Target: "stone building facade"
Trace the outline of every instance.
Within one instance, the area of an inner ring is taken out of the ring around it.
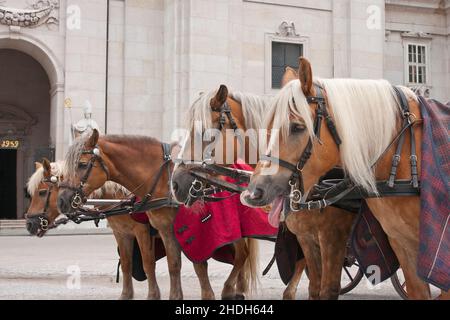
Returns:
[[[440,100],[447,101],[450,87],[450,0],[159,0],[0,0],[0,139],[4,145],[0,151],[1,170],[0,197],[3,203],[16,203],[0,212],[0,218],[21,218],[27,205],[23,188],[27,178],[34,170],[33,162],[45,155],[61,160],[69,144],[71,125],[81,118],[85,104],[92,105],[92,116],[103,132],[150,135],[169,141],[173,129],[182,125],[184,111],[199,92],[212,89],[223,83],[237,90],[269,95],[277,91],[276,81],[283,66],[296,64],[294,58],[299,52],[310,59],[317,77],[385,78],[396,84],[405,84]]]

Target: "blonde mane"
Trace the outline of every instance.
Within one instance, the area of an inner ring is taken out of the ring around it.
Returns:
[[[385,80],[330,79],[318,79],[317,83],[323,87],[326,93],[330,109],[342,141],[340,148],[341,160],[344,169],[351,179],[358,185],[369,191],[376,191],[376,182],[371,165],[375,162],[392,140],[396,130],[398,117],[400,110],[396,95],[391,85]],[[313,121],[311,110],[301,89],[299,80],[293,80],[284,87],[275,98],[269,113],[266,124],[272,123],[272,127],[281,129],[282,140],[287,138],[289,127],[289,116],[293,114],[304,119],[309,135],[314,138]],[[406,88],[401,88],[407,96],[416,99],[414,93]]]
[[[260,96],[252,94],[239,92],[229,92],[229,97],[241,104],[245,122],[246,129],[257,129],[262,128],[263,122],[264,110],[268,109],[272,96]],[[201,94],[192,104],[188,110],[187,115],[187,128],[191,130],[195,128],[195,122],[200,121],[202,125],[202,129],[208,129],[212,128],[212,110],[210,104],[211,99],[217,94],[217,89],[206,93]]]
[[[44,179],[44,169],[42,166],[36,170],[31,176],[28,180],[27,185],[27,190],[30,195],[33,195],[39,187],[40,183],[42,183]],[[58,162],[53,162],[50,164],[51,168],[51,174],[55,176],[59,179],[62,175],[64,165],[64,161],[56,161]]]
[[[103,195],[108,194],[115,196],[120,192],[125,196],[128,196],[130,193],[126,188],[121,185],[111,181],[107,181],[102,187],[97,189],[91,194],[89,198],[101,198]],[[44,180],[44,168],[40,167],[35,171],[29,179],[27,183],[27,190],[30,195],[33,195],[39,187],[40,183]],[[61,180],[65,166],[65,161],[59,161],[50,163],[51,169],[51,174]]]
[[[104,185],[100,188],[96,189],[90,196],[90,198],[101,198],[106,194],[113,195],[111,196],[115,197],[120,193],[125,197],[129,195],[130,195],[130,191],[121,185],[117,183],[110,181],[106,181]]]
[[[63,170],[63,174],[66,180],[72,180],[76,176],[78,165],[79,160],[82,154],[85,149],[85,144],[89,139],[92,133],[92,130],[87,130],[81,135],[77,137],[69,148],[67,152],[65,157]]]

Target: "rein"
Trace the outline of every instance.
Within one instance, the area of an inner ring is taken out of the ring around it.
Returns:
[[[136,201],[136,197],[131,198],[105,210],[91,209],[80,207],[84,200],[79,203],[72,201],[72,206],[76,205],[74,213],[67,213],[65,218],[60,219],[55,222],[55,227],[60,224],[65,224],[70,221],[79,224],[86,221],[94,221],[97,226],[100,220],[119,215],[130,214],[143,211],[154,210],[164,207],[169,207],[178,208],[179,205],[173,200],[170,191],[167,197],[161,198],[153,199],[153,194],[162,176],[165,169],[167,168],[169,184],[171,177],[171,145],[166,143],[161,143],[163,154],[163,161],[156,175],[154,176],[149,190],[141,201]],[[77,194],[80,199],[86,199],[82,193],[82,188],[88,179],[95,161],[99,161],[101,163],[105,173],[110,173],[100,156],[99,148],[97,147],[90,151],[83,151],[83,154],[92,154],[93,156],[89,161],[88,167],[86,172],[81,180],[80,186],[77,188],[66,185],[62,186],[81,193]],[[144,184],[140,184],[133,192],[140,188]],[[109,174],[107,176],[109,180]]]

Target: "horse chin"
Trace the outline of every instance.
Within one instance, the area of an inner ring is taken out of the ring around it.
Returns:
[[[278,195],[274,193],[270,193],[269,195],[264,195],[262,198],[256,199],[253,198],[251,193],[247,190],[245,190],[240,196],[241,203],[246,206],[250,207],[255,208],[267,207],[269,205],[276,199]]]
[[[48,230],[45,230],[39,229],[38,233],[35,235],[39,238],[42,238],[45,234],[47,231]]]

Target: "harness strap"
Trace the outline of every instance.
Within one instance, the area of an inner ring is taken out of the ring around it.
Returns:
[[[192,171],[191,174],[192,175],[196,178],[202,180],[210,182],[213,185],[218,186],[230,192],[239,193],[244,192],[245,188],[235,184],[226,181],[213,176],[207,173],[201,172]],[[199,190],[200,193],[203,194],[203,190]]]
[[[152,197],[155,190],[162,175],[165,167],[167,166],[170,173],[170,161],[171,163],[170,147],[171,146],[166,143],[161,143],[163,151],[163,163],[160,167],[156,175],[154,178],[149,191],[144,197],[140,203],[137,208],[134,209],[134,211],[144,211],[144,208],[147,203]],[[170,174],[168,180],[170,184]]]
[[[393,156],[392,161],[391,169],[389,178],[387,182],[388,186],[393,189],[398,165],[400,163],[401,153],[402,148],[404,143],[405,134],[402,134],[399,139],[399,141],[395,152]]]

